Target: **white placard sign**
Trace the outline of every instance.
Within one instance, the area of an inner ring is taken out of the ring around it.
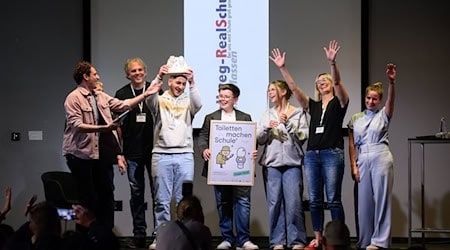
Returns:
[[[235,122],[228,122],[212,120],[210,127],[210,141],[211,157],[209,161],[207,183],[210,185],[230,185],[253,186],[254,182],[254,171],[255,161],[252,157],[252,153],[256,148],[256,122],[239,121]]]

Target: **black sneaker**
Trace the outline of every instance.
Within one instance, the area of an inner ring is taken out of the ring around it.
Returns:
[[[130,242],[129,242],[127,246],[129,249],[133,249],[146,248],[146,239],[143,237],[136,237],[132,238]]]

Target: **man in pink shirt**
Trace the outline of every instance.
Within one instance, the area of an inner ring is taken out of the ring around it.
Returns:
[[[122,152],[116,129],[119,121],[112,119],[111,112],[121,113],[126,111],[141,102],[148,96],[159,91],[163,83],[157,82],[152,82],[151,86],[143,93],[131,99],[121,100],[114,98],[103,92],[96,90],[96,84],[100,78],[94,66],[90,62],[83,61],[77,64],[73,72],[73,76],[78,86],[67,96],[64,104],[66,115],[66,122],[63,145],[63,153],[66,158],[68,167],[79,184],[79,191],[82,205],[94,212],[98,221],[108,228],[113,228],[114,224],[113,172],[112,165],[118,160],[117,155]]]

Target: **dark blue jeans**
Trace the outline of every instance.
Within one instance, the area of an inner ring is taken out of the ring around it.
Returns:
[[[214,188],[219,219],[219,226],[224,240],[236,245],[241,246],[250,239],[250,216],[251,194],[251,187],[247,186],[229,186],[215,185]],[[233,232],[233,221],[235,222],[236,232],[236,237]]]
[[[309,197],[310,201],[310,209],[313,231],[322,233],[324,221],[324,213],[323,188],[325,187],[327,206],[330,210],[332,219],[345,222],[345,216],[342,204],[341,198],[342,184],[345,165],[344,162],[344,154],[343,150],[339,148],[334,149],[312,150],[307,151],[305,158],[305,173],[308,184]]]
[[[131,160],[127,159],[127,166],[128,164],[127,172],[130,188],[131,197],[130,200],[130,207],[133,223],[133,233],[135,237],[146,237],[146,233],[147,225],[145,217],[145,174],[145,170],[147,171],[147,175],[149,179],[149,183],[151,192],[152,201],[153,203],[154,198],[152,181],[151,174],[151,157],[146,161],[145,159]],[[155,218],[153,210],[153,204],[151,207],[152,211],[153,219]]]

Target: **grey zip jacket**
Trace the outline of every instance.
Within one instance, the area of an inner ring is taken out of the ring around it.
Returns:
[[[264,113],[258,125],[257,132],[257,141],[259,145],[264,145],[263,153],[259,161],[261,165],[268,167],[297,166],[301,166],[303,162],[305,143],[308,137],[309,123],[309,114],[300,107],[292,114],[288,118],[285,124],[280,124],[274,128],[269,128],[270,120],[280,120],[274,106]]]

